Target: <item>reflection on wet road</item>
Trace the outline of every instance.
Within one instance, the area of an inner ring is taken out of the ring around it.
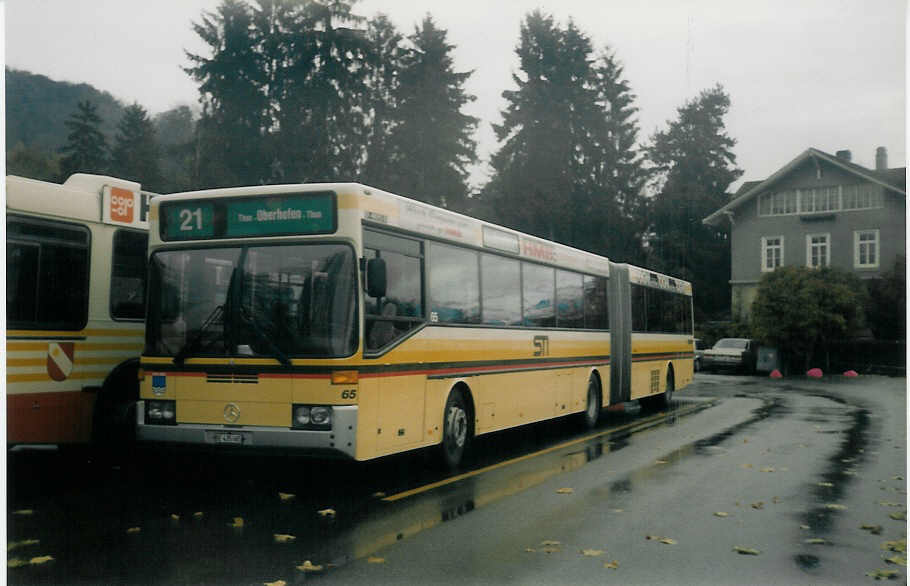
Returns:
[[[8,454],[8,528],[11,560],[53,556],[51,562],[8,570],[10,584],[186,583],[247,584],[314,579],[344,583],[399,582],[405,578],[450,582],[446,564],[427,556],[439,549],[474,561],[463,573],[467,582],[523,581],[522,577],[538,582],[599,581],[597,575],[548,575],[549,568],[521,556],[536,538],[568,531],[563,542],[595,536],[608,526],[608,534],[633,536],[611,544],[610,554],[623,559],[626,582],[677,581],[681,577],[673,555],[699,557],[721,542],[728,553],[731,543],[752,540],[783,582],[813,581],[837,574],[853,560],[854,537],[845,537],[847,506],[863,488],[862,476],[895,468],[893,458],[880,463],[879,449],[905,450],[902,438],[886,438],[873,402],[823,388],[765,387],[767,381],[751,378],[707,377],[678,399],[667,413],[613,413],[597,430],[583,433],[569,420],[479,438],[471,466],[456,476],[441,472],[431,451],[364,463],[316,460],[293,457],[136,451],[128,460],[96,461],[83,452]],[[723,558],[690,579],[718,583],[742,577],[741,559]],[[665,563],[653,563],[640,544],[645,531],[674,536],[680,542],[664,552]],[[717,511],[727,511],[729,523],[704,529]],[[398,565],[367,563],[393,555]],[[882,495],[902,488],[881,484]],[[775,554],[775,544],[790,544]],[[567,487],[558,497],[553,487]],[[897,502],[905,497],[888,493]]]

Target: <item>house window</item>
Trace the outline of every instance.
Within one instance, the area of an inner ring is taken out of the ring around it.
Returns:
[[[881,208],[883,204],[882,199],[882,189],[872,184],[865,184],[861,185],[847,185],[843,187],[843,210],[857,210]]]
[[[839,186],[828,186],[826,187],[819,187],[800,190],[799,195],[800,207],[800,213],[815,213],[836,211],[840,208],[839,203]]]
[[[830,234],[810,234],[806,236],[807,254],[807,266],[814,268],[818,268],[829,265],[830,259]]]
[[[879,265],[879,230],[863,230],[854,232],[854,268],[877,268]]]
[[[794,191],[782,191],[782,192],[763,194],[759,197],[759,215],[763,216],[792,214],[797,212],[797,193]]]
[[[784,241],[784,236],[777,236],[773,237],[765,237],[761,238],[762,254],[761,268],[762,272],[770,272],[783,265]]]

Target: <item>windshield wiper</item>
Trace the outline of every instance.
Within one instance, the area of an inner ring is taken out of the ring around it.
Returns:
[[[241,304],[239,311],[241,319],[251,327],[259,339],[267,345],[276,359],[284,366],[291,366],[290,360],[286,354],[280,348],[262,329],[252,318]]]
[[[183,366],[185,360],[189,354],[197,349],[205,333],[211,325],[217,321],[224,313],[224,305],[222,304],[215,307],[203,323],[192,339],[187,342],[178,352],[173,358],[174,363],[179,366]]]

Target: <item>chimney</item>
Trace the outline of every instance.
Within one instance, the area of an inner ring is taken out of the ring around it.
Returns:
[[[875,170],[879,171],[888,169],[887,151],[885,147],[881,146],[876,148],[875,163]]]
[[[836,157],[847,162],[852,162],[852,154],[850,150],[840,150],[836,152]]]

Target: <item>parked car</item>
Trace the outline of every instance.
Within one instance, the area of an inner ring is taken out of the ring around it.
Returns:
[[[701,371],[703,367],[702,365],[704,352],[707,348],[707,344],[701,339],[695,338],[695,347],[694,368],[695,372]]]
[[[712,348],[704,351],[700,366],[705,370],[729,369],[749,373],[754,373],[756,364],[758,343],[754,340],[743,338],[724,338],[717,341]]]

